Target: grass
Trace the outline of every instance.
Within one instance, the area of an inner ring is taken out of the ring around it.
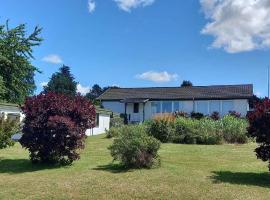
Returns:
[[[71,166],[63,167],[56,167],[40,165],[32,165],[28,159],[28,154],[18,143],[13,147],[0,151],[0,199],[183,199],[206,199],[226,199],[230,200],[235,199],[251,200],[256,199],[269,199],[270,195],[270,175],[267,170],[267,164],[257,160],[253,151],[256,146],[255,144],[241,145],[204,146],[194,145],[163,144],[160,152],[162,164],[160,168],[148,170],[126,170],[122,168],[116,163],[111,163],[112,159],[107,148],[111,144],[112,140],[106,139],[102,135],[88,138],[87,142],[86,149],[82,151],[82,158]]]

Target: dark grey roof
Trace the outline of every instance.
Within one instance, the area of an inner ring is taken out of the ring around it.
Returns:
[[[181,100],[204,99],[247,99],[252,97],[253,93],[253,84],[246,84],[244,85],[224,85],[204,86],[182,87],[162,87],[140,88],[110,88],[97,99],[102,100],[115,100],[136,99],[140,99],[159,100],[157,99],[166,100]]]

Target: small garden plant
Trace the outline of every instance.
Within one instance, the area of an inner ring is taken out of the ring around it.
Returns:
[[[30,158],[33,163],[51,163],[70,164],[75,160],[80,158],[79,154],[76,150],[84,148],[85,132],[88,129],[94,127],[95,117],[95,108],[88,100],[81,96],[72,97],[61,94],[49,93],[31,97],[26,99],[25,103],[22,109],[25,115],[24,125],[22,130],[23,134],[20,142],[23,147],[29,150],[30,154]]]
[[[13,120],[9,118],[5,119],[4,117],[0,117],[0,149],[6,148],[14,145],[14,141],[11,139],[12,135],[13,135],[18,132],[20,127],[19,122],[19,120]]]
[[[119,135],[114,139],[113,143],[109,148],[109,149],[114,160],[118,160],[124,166],[128,168],[150,168],[155,165],[159,164],[159,160],[158,151],[160,147],[160,142],[153,137],[148,135],[145,130],[144,126],[136,125],[138,126],[125,126],[119,129]]]

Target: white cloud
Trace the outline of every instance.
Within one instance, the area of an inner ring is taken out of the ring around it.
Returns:
[[[253,50],[257,49],[270,48],[270,0],[200,0],[202,8],[208,21],[201,33],[211,35],[215,38],[211,46],[214,48],[222,48],[226,51],[230,53],[234,53]]]
[[[48,84],[48,82],[41,82],[40,85],[42,87],[49,85]]]
[[[148,6],[154,3],[156,1],[154,0],[114,0],[117,4],[119,8],[127,12],[130,12],[132,8],[135,8]]]
[[[77,87],[77,92],[82,94],[83,95],[84,95],[90,91],[90,87],[87,86],[85,87],[80,84],[78,84]]]
[[[168,82],[177,80],[178,76],[177,74],[171,74],[166,71],[160,72],[152,71],[149,71],[145,72],[141,74],[136,75],[137,80],[138,79],[147,80],[155,82]]]
[[[262,95],[262,93],[258,91],[254,93],[256,94],[255,95],[259,97],[263,96]]]
[[[95,1],[93,0],[88,0],[88,9],[89,13],[91,13],[95,11],[96,5]]]
[[[54,64],[59,64],[63,63],[63,61],[59,55],[53,54],[49,54],[51,55],[45,56],[46,57],[42,58],[42,61]]]

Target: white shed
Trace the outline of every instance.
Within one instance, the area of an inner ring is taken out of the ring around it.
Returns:
[[[1,117],[4,116],[4,118],[8,118],[9,116],[9,118],[18,119],[21,121],[23,120],[24,116],[21,111],[20,107],[16,104],[4,103],[0,103],[0,115]]]
[[[112,112],[108,110],[100,108],[101,107],[96,107],[96,127],[89,129],[86,131],[86,135],[89,136],[97,135],[105,133],[106,130],[109,130],[110,126],[110,119]]]

